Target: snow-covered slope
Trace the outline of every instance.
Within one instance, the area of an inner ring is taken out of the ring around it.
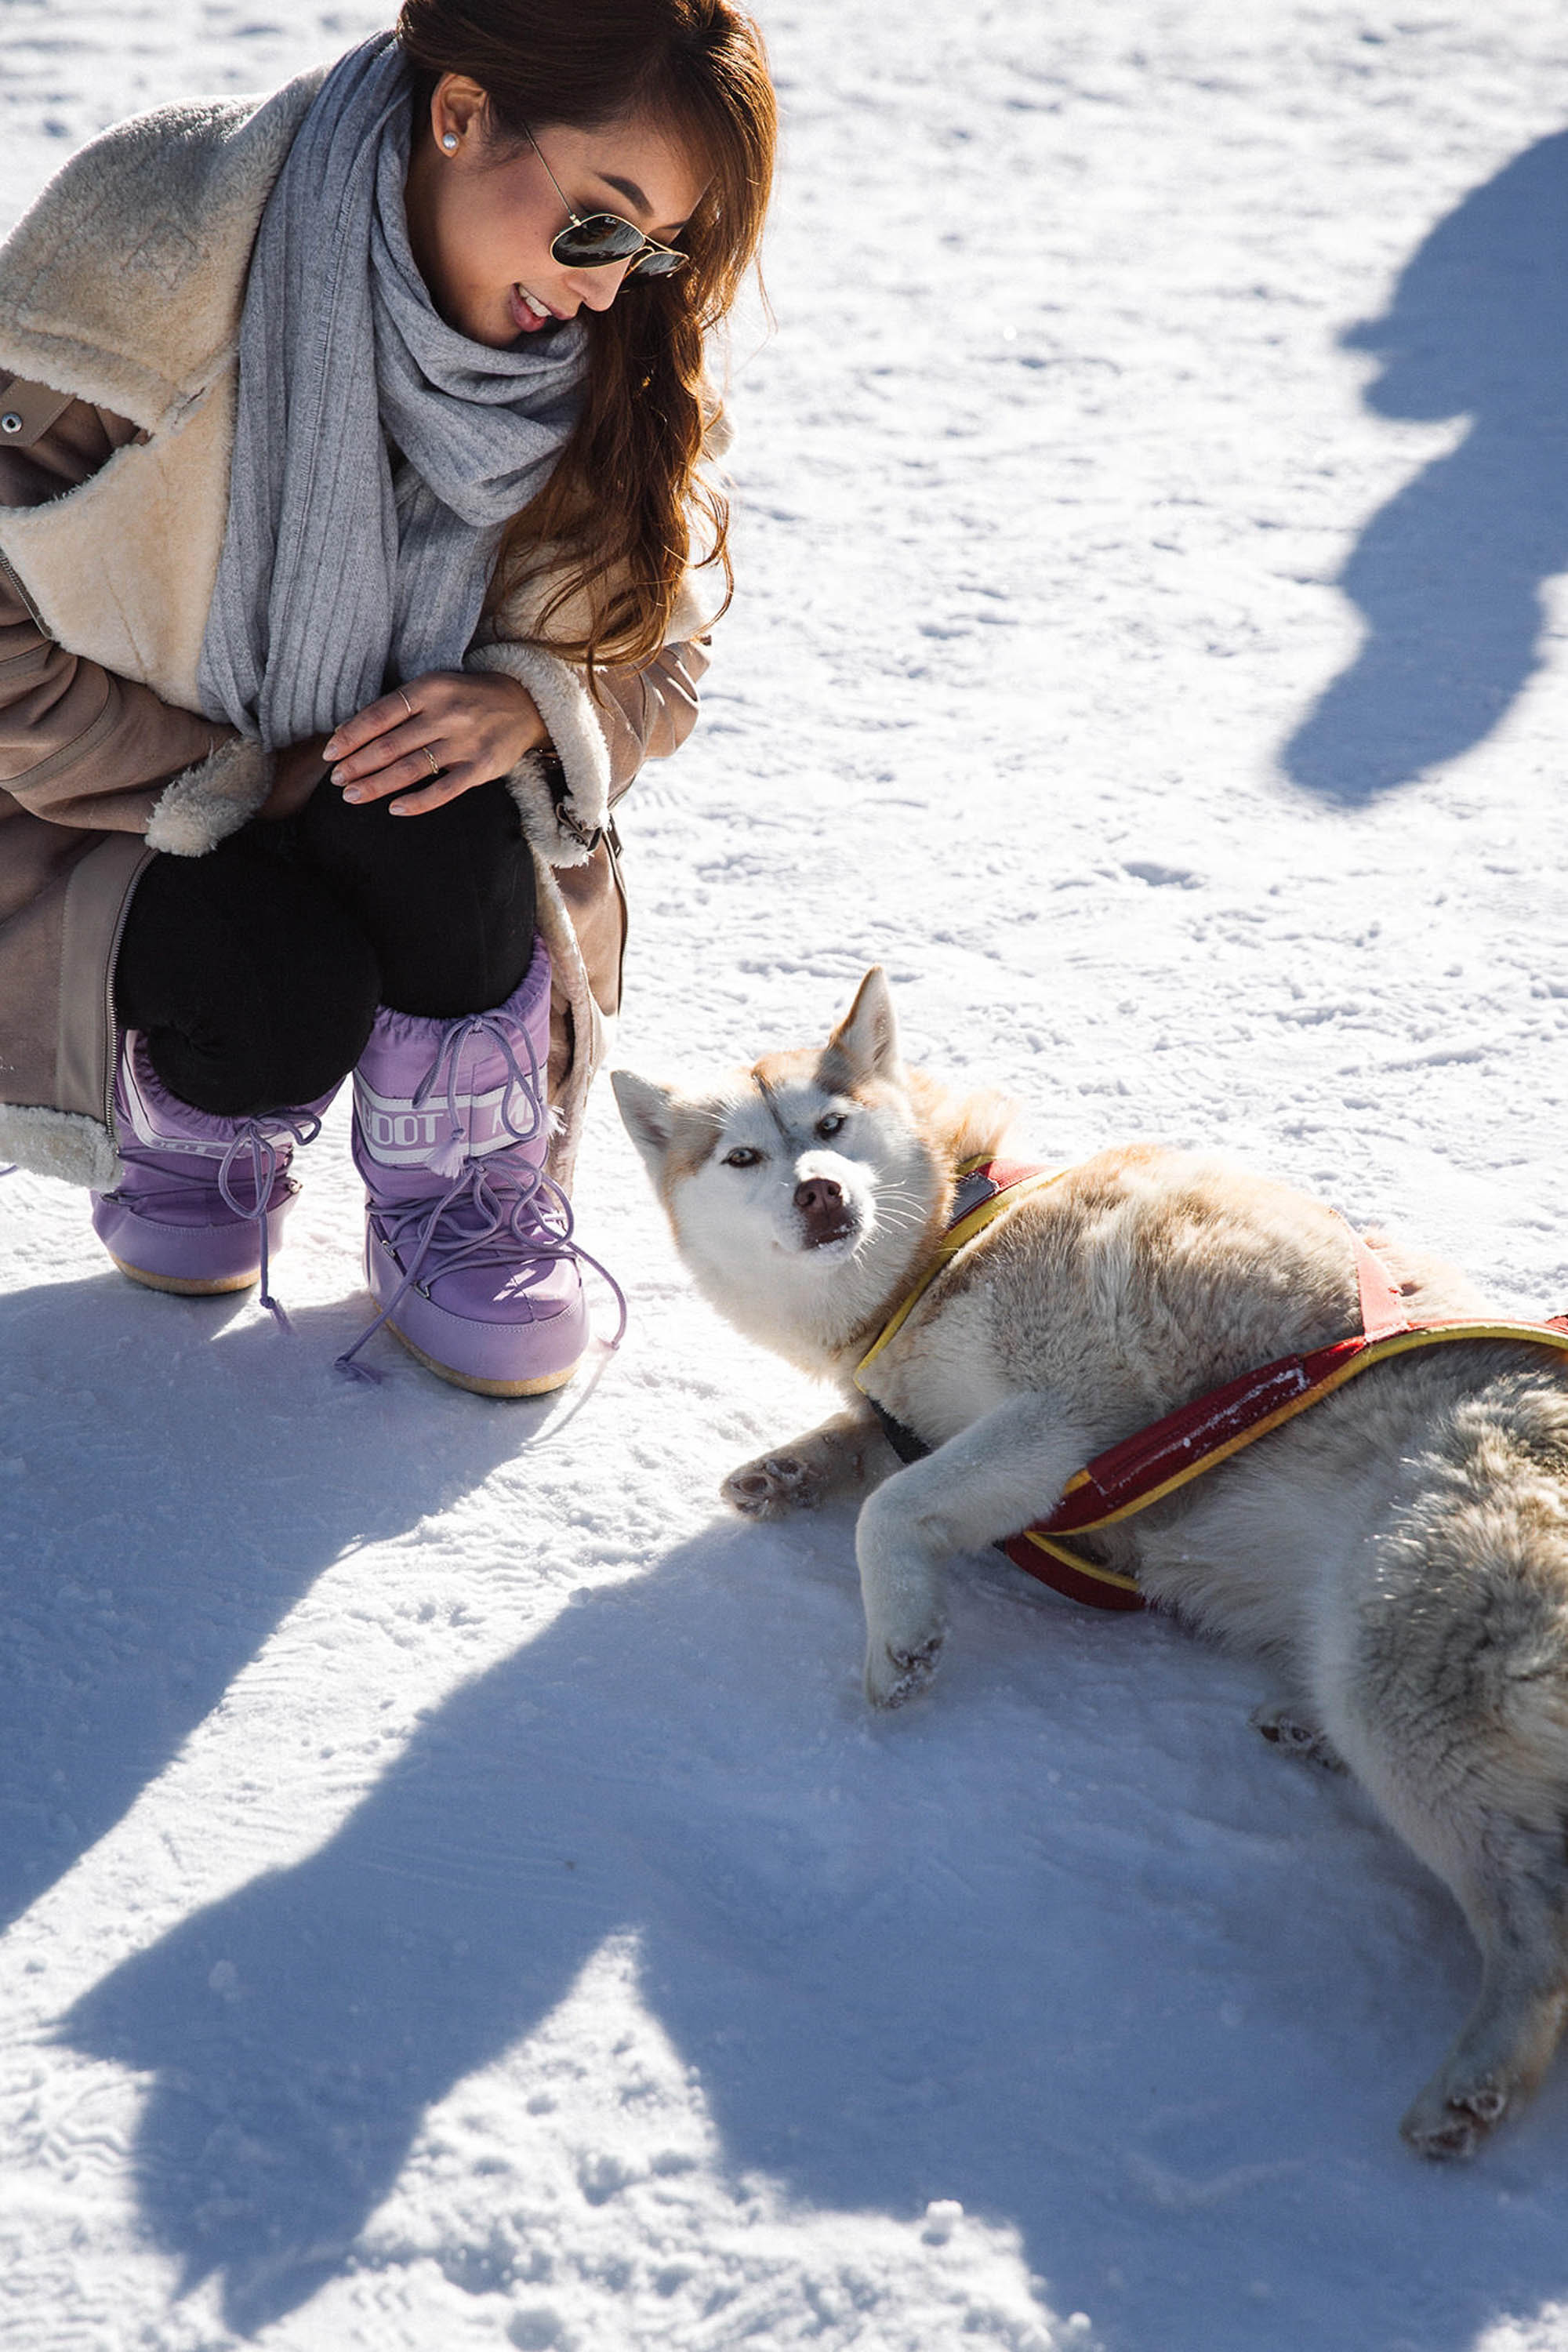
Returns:
[[[1394,2124],[1468,2001],[1475,1963],[1461,1920],[1344,1783],[1284,1763],[1246,1725],[1261,1681],[1156,1623],[1078,1614],[990,1559],[964,1569],[945,1675],[928,1704],[884,1724],[863,1710],[848,1517],[759,1531],[720,1514],[722,1472],[817,1409],[807,1386],[730,1336],[689,1295],[606,1095],[581,1172],[584,1235],[629,1279],[632,1334],[589,1392],[514,1409],[457,1395],[378,1344],[380,1390],[338,1382],[330,1360],[358,1323],[356,1200],[341,1113],[316,1149],[279,1275],[294,1339],[247,1302],[186,1303],[134,1291],[105,1265],[75,1195],[24,1177],[0,1186],[0,2340],[22,2352],[447,2347],[1114,2347],[1114,2352],[1533,2352],[1568,2346],[1568,2069],[1520,2128],[1459,2177],[1415,2167]],[[787,110],[784,178],[768,268],[777,331],[736,335],[741,583],[694,743],[640,785],[625,821],[636,916],[622,1058],[652,1070],[820,1034],[872,959],[891,971],[915,1056],[1018,1091],[1053,1153],[1137,1133],[1221,1142],[1343,1204],[1405,1223],[1530,1308],[1564,1304],[1564,606],[1568,39],[1547,0],[1417,16],[1311,0],[1152,0],[889,11],[864,0],[778,0],[765,10]],[[368,31],[378,12],[289,1],[10,0],[0,16],[0,217],[11,219],[70,146],[121,112],[190,91],[265,86]]]

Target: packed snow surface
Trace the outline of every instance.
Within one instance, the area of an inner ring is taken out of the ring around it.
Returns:
[[[849,1514],[759,1530],[722,1512],[723,1472],[817,1416],[822,1400],[694,1302],[605,1090],[580,1174],[582,1225],[632,1292],[631,1335],[592,1387],[516,1407],[458,1394],[376,1341],[383,1387],[349,1386],[330,1365],[364,1316],[343,1111],[301,1162],[307,1186],[277,1273],[296,1331],[286,1339],[250,1299],[189,1303],[133,1289],[105,1264],[76,1193],[19,1176],[0,1195],[0,1460],[4,1538],[0,2339],[19,2352],[680,2347],[1167,2352],[1540,2352],[1568,2346],[1568,2066],[1521,2125],[1457,2175],[1417,2166],[1394,2125],[1468,2006],[1477,1966],[1461,1918],[1345,1781],[1283,1761],[1247,1725],[1265,1679],[1158,1622],[1077,1612],[990,1557],[961,1565],[948,1664],[928,1701],[886,1722],[864,1709]],[[1568,1304],[1564,1137],[1568,488],[1568,35],[1549,0],[1401,13],[1323,0],[1108,0],[888,9],[876,0],[771,0],[786,140],[768,285],[733,341],[739,580],[694,742],[626,806],[634,924],[620,1059],[664,1073],[821,1036],[873,960],[890,971],[913,1059],[1017,1091],[1048,1155],[1136,1136],[1219,1144],[1345,1207],[1410,1227],[1531,1312]],[[363,35],[380,12],[285,0],[8,0],[0,13],[0,216],[8,223],[73,146],[120,114],[186,94],[265,88]]]

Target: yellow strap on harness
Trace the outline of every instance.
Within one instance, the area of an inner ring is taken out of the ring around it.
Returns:
[[[1069,1479],[1052,1515],[999,1545],[1015,1561],[1074,1597],[1104,1607],[1142,1607],[1136,1578],[1088,1559],[1063,1538],[1084,1535],[1130,1518],[1231,1457],[1377,1362],[1416,1349],[1456,1340],[1525,1341],[1568,1352],[1568,1317],[1543,1323],[1501,1318],[1479,1320],[1450,1318],[1408,1324],[1386,1268],[1352,1228],[1362,1279],[1362,1329],[1343,1340],[1259,1368],[1171,1412],[1101,1454]],[[999,1189],[953,1223],[921,1279],[902,1301],[855,1370],[856,1385],[869,1395],[865,1375],[900,1330],[940,1274],[962,1256],[988,1227],[1017,1202],[1059,1181],[1067,1169],[1017,1173],[984,1156],[963,1164],[958,1177],[995,1171]],[[877,1403],[876,1409],[899,1451],[900,1436],[921,1443]],[[1041,1554],[1056,1561],[1068,1580],[1043,1569]]]
[[[1026,1199],[1058,1181],[1068,1171],[1060,1169],[1039,1171],[1003,1189],[975,1207],[949,1228],[934,1257],[912,1290],[909,1292],[854,1370],[855,1384],[866,1392],[865,1374],[889,1344],[936,1279],[995,1221]],[[957,1172],[960,1179],[988,1164],[994,1155],[985,1154],[963,1163]]]

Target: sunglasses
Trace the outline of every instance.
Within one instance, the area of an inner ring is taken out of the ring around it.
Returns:
[[[594,268],[629,262],[628,276],[639,273],[650,278],[668,276],[687,266],[688,255],[648,237],[628,219],[605,210],[583,217],[575,211],[554,175],[531,132],[524,126],[527,136],[567,215],[568,225],[551,241],[551,257],[566,268]]]

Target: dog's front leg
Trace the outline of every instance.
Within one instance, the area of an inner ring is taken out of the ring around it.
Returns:
[[[1090,1450],[1057,1400],[1038,1393],[1012,1398],[919,1462],[900,1471],[866,1501],[858,1522],[857,1547],[868,1634],[865,1687],[872,1705],[895,1707],[918,1695],[932,1678],[943,1635],[943,1569],[949,1557],[1011,1536],[1052,1511],[1068,1477]]]
[[[742,1465],[724,1480],[721,1491],[724,1500],[745,1516],[763,1518],[780,1517],[787,1511],[815,1507],[835,1492],[875,1484],[897,1465],[897,1458],[883,1434],[879,1420],[868,1405],[859,1402],[798,1439]]]

